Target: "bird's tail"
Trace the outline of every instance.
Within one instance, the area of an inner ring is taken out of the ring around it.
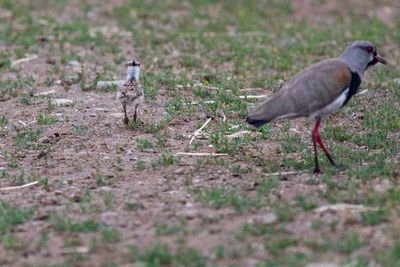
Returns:
[[[265,124],[269,122],[268,120],[257,118],[251,115],[247,117],[246,122],[251,125],[257,128],[259,128]]]
[[[276,113],[277,109],[276,107],[274,98],[273,98],[266,101],[265,101],[249,114],[246,120],[246,122],[253,126],[257,128],[259,128],[265,124],[271,122],[277,115]]]

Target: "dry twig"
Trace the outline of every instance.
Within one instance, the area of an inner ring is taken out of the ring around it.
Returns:
[[[201,127],[194,132],[190,140],[189,145],[191,144],[194,140],[201,132],[207,125],[212,119],[213,118],[209,118]]]
[[[343,203],[339,203],[337,204],[327,205],[314,209],[315,212],[321,213],[327,211],[342,211],[349,210],[355,212],[378,211],[378,208],[372,207],[368,207],[363,205],[359,205]]]
[[[38,58],[38,55],[34,54],[32,55],[30,55],[25,58],[22,58],[12,62],[11,65],[11,67],[13,67],[21,63],[27,62],[35,59]]]
[[[176,156],[201,156],[199,157],[204,156],[226,156],[229,154],[223,153],[209,153],[201,152],[197,153],[183,152],[179,152],[174,154]]]
[[[286,172],[282,172],[268,173],[263,175],[266,176],[275,176],[288,175],[292,175],[299,174],[302,172],[292,171],[288,171]]]
[[[35,181],[33,182],[19,186],[15,186],[0,188],[0,191],[6,191],[20,189],[28,187],[35,185],[39,183],[39,181]]]

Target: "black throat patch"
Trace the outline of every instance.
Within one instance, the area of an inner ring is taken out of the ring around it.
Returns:
[[[352,72],[351,70],[351,82],[350,80],[348,95],[347,93],[346,99],[342,106],[345,106],[348,102],[352,96],[356,94],[359,88],[361,83],[361,79],[358,73],[356,72]]]

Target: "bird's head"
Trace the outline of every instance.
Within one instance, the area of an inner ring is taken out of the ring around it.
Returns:
[[[127,80],[133,80],[133,79],[137,81],[139,80],[140,68],[140,62],[134,59],[126,64],[127,68]]]
[[[352,71],[357,71],[360,75],[370,66],[377,64],[378,62],[386,65],[388,62],[384,58],[380,56],[377,52],[376,46],[372,42],[366,41],[355,41],[348,46],[345,51],[340,57],[352,68]]]

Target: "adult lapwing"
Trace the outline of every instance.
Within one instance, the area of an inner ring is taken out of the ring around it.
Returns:
[[[268,122],[284,119],[292,119],[300,117],[308,117],[316,121],[312,134],[315,164],[314,173],[319,173],[320,171],[318,160],[317,145],[318,144],[332,165],[336,166],[335,162],[324,145],[319,133],[319,129],[322,119],[343,106],[347,104],[351,97],[356,94],[362,80],[364,72],[371,66],[379,62],[387,65],[387,61],[382,57],[378,55],[375,45],[368,41],[355,41],[347,47],[343,54],[338,58],[324,60],[310,66],[295,76],[289,81],[276,93],[269,99],[264,102],[253,111],[248,117],[246,121],[257,128]]]

